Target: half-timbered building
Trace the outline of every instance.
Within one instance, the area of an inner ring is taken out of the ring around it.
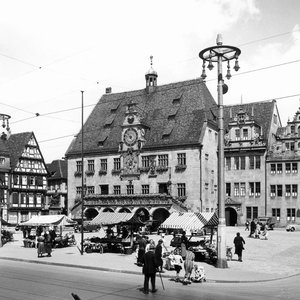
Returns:
[[[35,136],[33,132],[24,132],[10,135],[5,143],[10,155],[10,167],[9,190],[9,197],[7,203],[7,221],[14,224],[27,220],[34,215],[45,213],[44,211],[45,198],[47,190],[47,174],[48,174],[44,160]]]

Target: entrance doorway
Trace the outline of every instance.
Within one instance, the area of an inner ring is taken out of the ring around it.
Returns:
[[[235,209],[231,207],[227,207],[226,209],[225,207],[225,212],[226,226],[235,226],[237,223],[237,213]]]

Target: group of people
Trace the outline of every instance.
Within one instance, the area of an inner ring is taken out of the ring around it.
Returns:
[[[41,257],[46,253],[48,257],[51,257],[52,249],[53,246],[55,241],[56,233],[54,229],[52,228],[46,229],[42,229],[37,230],[37,249],[38,257]]]
[[[253,237],[257,239],[263,239],[267,240],[268,238],[268,228],[267,224],[263,225],[253,219],[250,223],[248,220],[247,220],[245,224],[245,231],[250,231],[249,237]]]
[[[137,264],[143,267],[144,281],[144,286],[142,290],[144,294],[148,294],[149,290],[153,293],[157,291],[155,283],[156,275],[157,272],[163,272],[163,252],[168,250],[164,243],[163,237],[157,242],[157,246],[153,240],[147,241],[147,237],[141,236],[137,239],[138,245]],[[178,282],[180,281],[184,284],[189,284],[192,282],[201,282],[206,280],[205,275],[204,268],[194,263],[195,259],[195,255],[192,250],[188,245],[188,240],[184,231],[181,237],[181,242],[180,247],[175,248],[168,257],[174,267],[176,274],[175,281]],[[185,272],[184,280],[180,280],[179,275],[183,265]],[[149,281],[151,281],[151,290],[149,288]],[[193,270],[195,275],[192,277]]]

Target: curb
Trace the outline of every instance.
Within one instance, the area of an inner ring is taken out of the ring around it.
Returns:
[[[30,263],[49,265],[64,267],[68,267],[80,269],[93,270],[98,271],[111,272],[129,274],[138,275],[142,275],[142,272],[141,272],[126,270],[115,269],[111,268],[97,267],[88,266],[72,264],[61,263],[41,261],[25,259],[18,258],[4,257],[0,257],[0,260],[16,261]],[[300,273],[295,274],[281,277],[280,277],[268,279],[254,280],[224,280],[220,279],[220,280],[211,279],[207,278],[206,282],[209,283],[256,283],[276,281],[293,277],[298,276],[300,275]],[[175,276],[165,274],[161,274],[161,277],[168,278],[172,278]]]

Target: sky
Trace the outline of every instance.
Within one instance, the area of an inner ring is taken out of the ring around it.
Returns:
[[[230,89],[223,99],[225,105],[271,100],[276,99],[282,125],[293,118],[300,105],[300,88],[298,71],[300,66],[300,1],[294,0],[135,0],[0,0],[0,113],[9,115],[11,132],[15,133],[33,131],[38,142],[46,163],[63,158],[72,140],[81,128],[81,103],[83,90],[84,111],[84,121],[105,91],[105,87],[111,87],[113,93],[136,90],[145,88],[145,74],[150,67],[150,56],[153,55],[153,68],[158,72],[158,85],[199,78],[202,71],[202,62],[199,57],[199,52],[205,48],[216,45],[217,34],[222,34],[224,44],[241,48],[239,60],[240,69],[237,73],[231,68],[232,79],[224,81]],[[206,85],[217,102],[217,67],[211,71],[207,70]],[[225,76],[228,67],[224,64],[223,71]]]

